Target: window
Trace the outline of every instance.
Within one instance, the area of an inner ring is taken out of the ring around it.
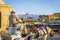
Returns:
[[[0,29],[1,27],[1,11],[0,13]]]

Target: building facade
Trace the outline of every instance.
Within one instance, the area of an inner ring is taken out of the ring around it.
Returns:
[[[60,13],[55,13],[51,15],[49,15],[49,22],[60,22]]]
[[[9,5],[7,5],[2,2],[1,1],[1,0],[0,1],[0,33],[6,32],[6,28],[8,25],[8,23],[9,19],[8,21],[9,17],[9,16],[12,10],[12,7]]]

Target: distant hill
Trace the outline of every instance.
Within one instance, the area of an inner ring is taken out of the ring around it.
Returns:
[[[38,19],[38,15],[32,14],[28,14],[27,16],[24,14],[18,14],[19,18],[24,18],[25,17],[29,18]]]

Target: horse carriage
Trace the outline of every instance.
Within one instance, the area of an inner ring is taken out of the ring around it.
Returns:
[[[43,27],[32,25],[26,25],[26,29],[27,33],[22,34],[22,33],[24,29],[25,28],[19,27],[21,26],[15,27],[7,27],[8,34],[6,34],[2,36],[2,40],[46,40],[49,33],[52,37],[53,33],[52,35],[52,29],[48,27],[45,28]]]

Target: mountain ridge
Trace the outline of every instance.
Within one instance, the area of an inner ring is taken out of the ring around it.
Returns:
[[[25,15],[27,14],[18,14],[19,18],[30,17],[32,17],[34,19],[38,19],[39,17],[39,15],[31,14]]]

